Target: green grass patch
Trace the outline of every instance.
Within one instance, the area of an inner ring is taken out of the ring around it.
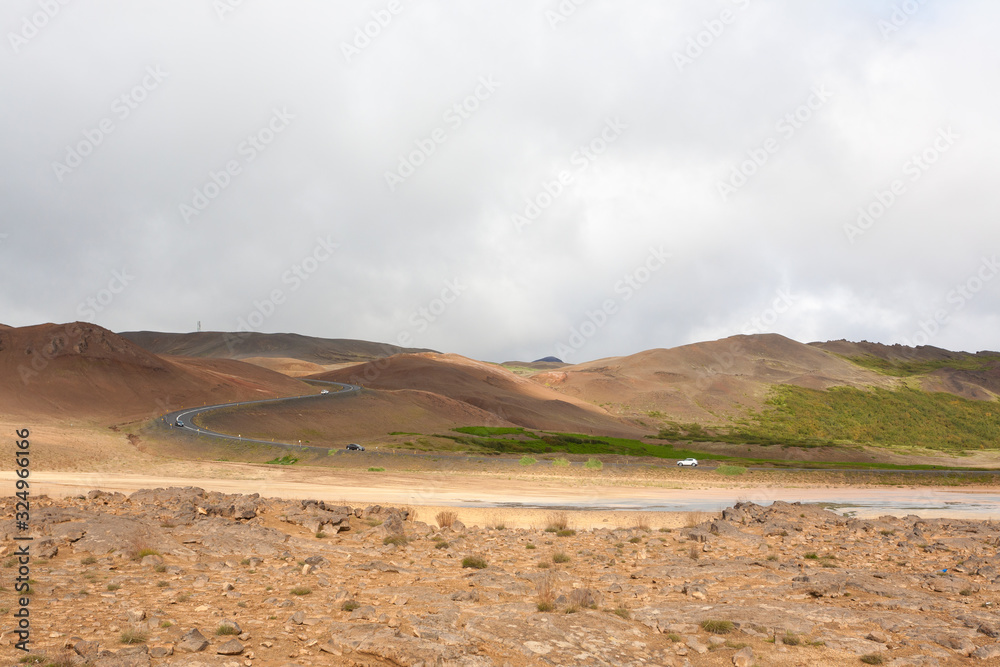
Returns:
[[[565,458],[560,457],[556,458],[552,461],[552,465],[558,467],[568,467],[570,464],[569,460]]]
[[[872,355],[848,356],[844,358],[855,364],[882,374],[897,377],[908,377],[924,375],[940,369],[948,369],[970,371],[985,371],[993,369],[1000,363],[1000,355],[985,354],[981,355],[968,355],[958,359],[930,360],[915,361],[909,360],[887,360]]]
[[[731,621],[725,620],[705,620],[700,623],[701,628],[707,632],[714,634],[727,634],[733,631],[735,627]]]
[[[487,562],[483,558],[476,556],[469,556],[462,559],[462,568],[484,569],[488,566]]]
[[[345,600],[341,606],[341,610],[346,612],[350,612],[360,607],[360,603],[354,600]]]
[[[603,469],[603,462],[598,459],[594,458],[590,458],[587,462],[584,463],[584,468],[594,470],[599,470]]]
[[[726,476],[738,476],[747,472],[747,468],[742,466],[730,465],[721,465],[716,468],[715,473]]]
[[[266,462],[266,464],[279,465],[293,465],[299,461],[299,459],[289,454],[285,455],[285,456],[271,460]]]
[[[369,467],[368,470],[370,472],[384,472],[386,468],[382,467]]]
[[[519,464],[523,466],[529,466],[533,465],[537,463],[537,459],[533,457],[525,455],[519,460]]]
[[[766,409],[752,416],[731,432],[731,436],[771,440],[789,445],[823,445],[862,444],[907,449],[915,446],[947,451],[995,448],[1000,440],[1000,405],[995,401],[972,401],[942,392],[927,392],[909,388],[890,390],[879,388],[864,390],[848,387],[834,387],[825,391],[783,385],[775,387]]]

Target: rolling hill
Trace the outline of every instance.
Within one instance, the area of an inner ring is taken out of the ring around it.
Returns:
[[[109,423],[152,417],[184,406],[305,394],[316,391],[313,387],[276,372],[234,360],[161,357],[116,334],[96,325],[80,322],[63,325],[49,324],[0,330],[0,411],[3,415],[61,419],[72,418]]]

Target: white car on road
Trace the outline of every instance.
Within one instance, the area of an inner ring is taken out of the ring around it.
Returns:
[[[677,465],[683,467],[698,467],[698,460],[694,458],[686,458],[677,462]]]

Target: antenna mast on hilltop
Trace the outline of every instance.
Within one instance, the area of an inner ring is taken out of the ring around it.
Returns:
[[[201,332],[201,321],[198,321],[197,324],[197,331],[200,332]]]

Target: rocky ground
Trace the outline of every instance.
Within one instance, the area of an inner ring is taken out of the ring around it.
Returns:
[[[632,529],[573,530],[572,519],[556,513],[545,530],[464,526],[447,516],[418,517],[401,508],[335,506],[318,501],[293,501],[176,488],[138,491],[128,496],[98,492],[63,500],[35,499],[32,508],[31,659],[43,664],[112,667],[194,665],[516,666],[529,665],[907,665],[1000,664],[1000,560],[997,556],[1000,526],[987,522],[884,517],[877,520],[850,519],[810,506],[778,502],[768,508],[745,502],[687,528],[652,531],[638,520]],[[1,524],[0,661],[13,665],[26,656],[16,649],[14,523]],[[14,517],[13,501],[5,501],[2,516]]]

